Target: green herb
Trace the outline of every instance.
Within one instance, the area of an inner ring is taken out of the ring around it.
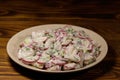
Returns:
[[[75,31],[71,28],[70,28],[66,31],[69,33],[73,33]]]
[[[27,47],[26,49],[27,51],[31,49]]]

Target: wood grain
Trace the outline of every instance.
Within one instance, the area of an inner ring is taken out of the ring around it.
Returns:
[[[62,80],[120,80],[120,5],[120,1],[118,0],[67,0],[0,0],[0,80],[57,80],[55,79]],[[66,74],[49,74],[37,72],[32,71],[24,68],[18,65],[11,60],[7,54],[6,50],[6,46],[8,41],[13,35],[22,30],[33,26],[44,24],[53,24],[55,23],[70,24],[84,27],[92,30],[104,37],[107,42],[109,46],[109,50],[107,55],[103,61],[97,65],[89,69],[79,72],[72,73]]]

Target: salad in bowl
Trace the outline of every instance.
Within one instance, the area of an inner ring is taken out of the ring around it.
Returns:
[[[17,49],[15,53],[16,59],[17,59],[17,63],[28,68],[39,71],[52,72],[67,72],[80,70],[88,68],[100,62],[105,56],[107,52],[107,45],[104,39],[100,36],[98,34],[86,29],[74,26],[68,25],[57,25],[53,24],[55,25],[47,25],[39,27],[34,27],[29,29],[23,30],[24,31],[28,30],[28,35],[24,36],[25,37],[21,39],[17,45]],[[22,36],[22,32],[18,33]],[[10,43],[8,43],[8,46],[7,49],[10,45]],[[55,26],[59,26],[60,27],[55,27]],[[100,43],[102,40],[102,44]],[[44,27],[48,26],[47,27],[47,28]],[[12,38],[13,39],[16,37]],[[12,59],[14,60],[13,57]],[[92,37],[93,36],[95,37]],[[97,36],[99,37],[96,37]],[[9,53],[9,50],[8,51]],[[102,51],[103,50],[105,51]]]

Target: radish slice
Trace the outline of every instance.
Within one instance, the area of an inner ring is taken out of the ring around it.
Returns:
[[[54,48],[57,50],[61,50],[62,47],[60,42],[58,41],[54,44]]]
[[[46,69],[51,67],[55,65],[53,62],[53,60],[49,60],[46,64],[45,62],[45,67]]]
[[[34,38],[33,41],[39,43],[41,43],[47,40],[47,37],[37,37],[39,38]]]
[[[73,41],[71,40],[66,40],[62,42],[63,47],[64,46],[68,45]]]
[[[52,45],[55,40],[54,38],[49,38],[51,39],[46,40],[45,45],[46,48],[48,48]]]
[[[95,58],[91,55],[88,53],[89,54],[85,54],[84,63],[86,65],[87,65],[95,61]]]
[[[26,64],[31,64],[35,62],[39,59],[39,56],[31,56],[23,58],[22,57],[22,62]]]
[[[34,54],[34,50],[32,48],[26,47],[21,47],[23,48],[19,49],[18,53],[18,57],[19,59],[27,57],[35,55]]]
[[[70,49],[68,50],[69,52],[68,52],[64,55],[64,58],[66,58],[69,59],[70,61],[79,62],[81,59],[79,55],[76,54],[78,53],[78,50],[74,48],[73,48],[73,50],[70,50]],[[69,50],[70,50],[70,51]]]
[[[50,59],[50,55],[43,53],[42,53],[38,61],[37,62],[37,63],[42,64],[48,62]]]
[[[64,70],[68,70],[75,69],[76,64],[74,63],[69,63],[64,65]]]
[[[66,62],[58,59],[54,60],[53,59],[53,63],[56,65],[62,65],[66,64]]]

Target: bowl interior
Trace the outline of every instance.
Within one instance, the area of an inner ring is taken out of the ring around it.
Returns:
[[[79,69],[66,71],[48,71],[39,69],[28,65],[24,64],[20,61],[19,61],[17,57],[17,53],[19,48],[19,44],[24,40],[26,36],[28,36],[34,31],[36,31],[45,30],[58,28],[66,26],[66,24],[49,24],[47,25],[42,25],[29,28],[21,31],[14,35],[8,42],[7,47],[7,51],[10,58],[15,62],[20,65],[29,69],[36,70],[34,71],[49,72],[58,73],[71,72],[81,70],[83,70],[93,66],[97,64],[101,61],[103,60],[107,53],[108,47],[106,41],[102,38],[104,37],[102,37],[98,34],[88,29],[77,26],[74,26],[72,25],[70,26],[76,30],[81,29],[79,30],[84,30],[88,35],[100,45],[101,45],[100,52],[101,50],[101,53],[95,62],[84,67]]]

